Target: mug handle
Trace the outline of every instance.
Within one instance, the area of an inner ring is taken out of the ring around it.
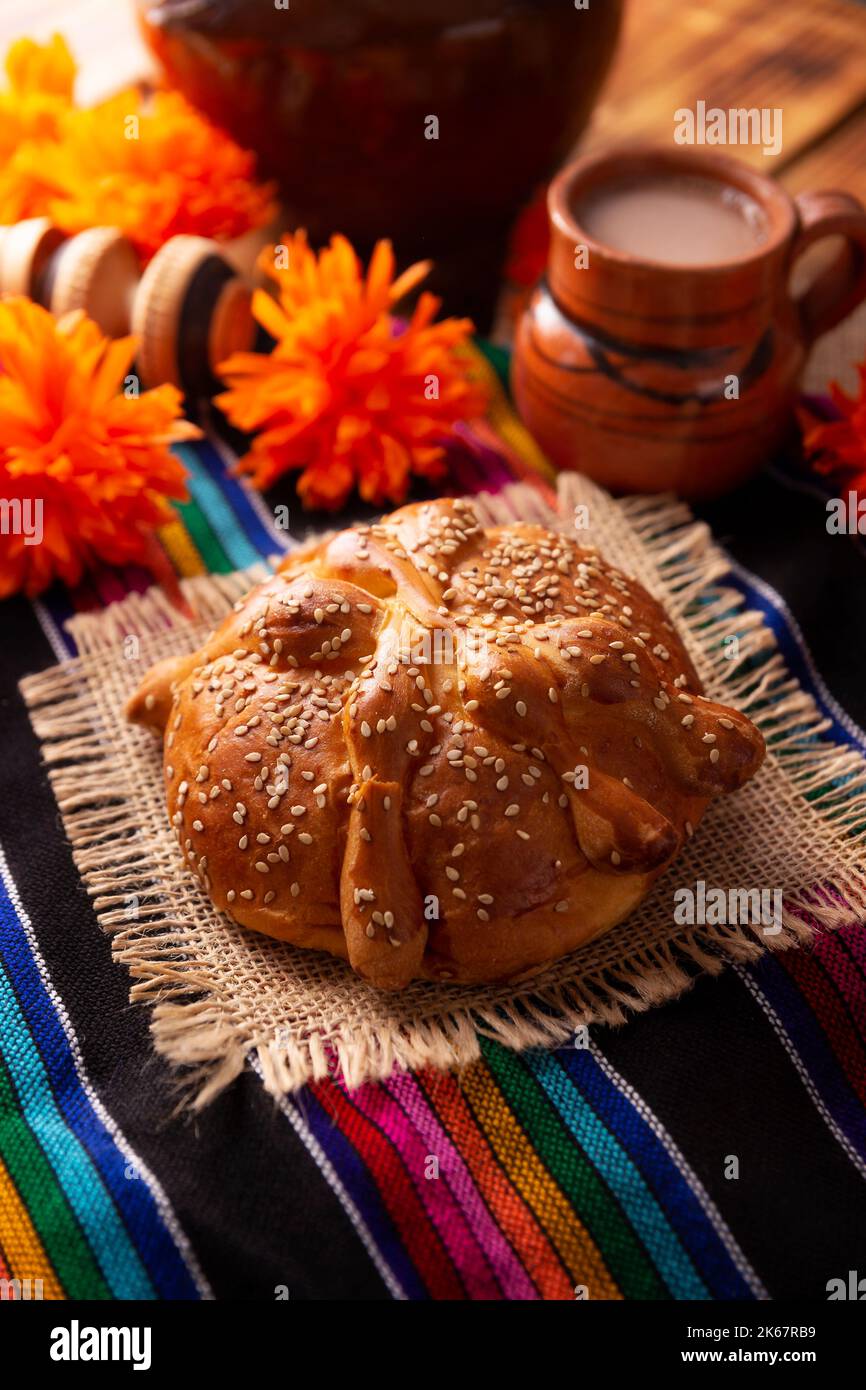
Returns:
[[[799,194],[795,200],[801,226],[792,246],[791,265],[810,244],[830,236],[842,235],[849,244],[840,250],[831,263],[796,300],[804,333],[809,344],[834,327],[866,298],[866,210],[856,197],[840,190]]]

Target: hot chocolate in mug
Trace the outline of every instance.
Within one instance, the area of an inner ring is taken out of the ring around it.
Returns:
[[[733,159],[701,152],[634,148],[584,157],[563,170],[550,186],[548,200],[551,240],[547,272],[518,323],[512,371],[514,395],[525,422],[555,465],[578,469],[616,491],[674,490],[687,497],[710,497],[736,485],[772,457],[792,429],[799,378],[812,343],[866,299],[866,209],[845,192],[806,193],[793,198],[779,185]],[[792,267],[808,246],[828,236],[845,239],[832,260],[800,295],[791,292]]]

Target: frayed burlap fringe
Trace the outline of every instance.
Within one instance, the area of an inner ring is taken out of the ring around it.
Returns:
[[[708,530],[678,501],[661,496],[615,500],[584,478],[568,474],[560,479],[558,515],[526,484],[472,499],[485,522],[525,519],[570,526],[578,505],[588,510],[588,530],[580,535],[661,597],[679,627],[709,693],[747,712],[764,732],[770,753],[758,777],[737,796],[714,803],[696,835],[641,908],[619,927],[526,982],[503,988],[415,984],[398,996],[384,996],[363,983],[342,962],[248,933],[218,913],[183,865],[165,814],[160,751],[155,739],[123,722],[122,705],[151,661],[192,648],[266,569],[186,581],[182,587],[194,619],[176,612],[158,589],[128,598],[101,613],[70,620],[82,656],[27,680],[22,685],[79,869],[116,954],[133,976],[131,998],[152,1004],[155,1045],[184,1072],[195,1106],[205,1105],[240,1072],[248,1055],[257,1054],[265,1084],[273,1093],[293,1092],[309,1080],[340,1072],[350,1086],[390,1075],[395,1068],[458,1068],[479,1056],[479,1032],[516,1049],[562,1043],[581,1025],[616,1022],[680,994],[700,972],[717,973],[727,964],[806,942],[814,932],[866,918],[866,760],[825,738],[828,723],[788,671],[760,614],[745,610],[742,596],[723,585],[727,567]],[[769,937],[756,925],[678,927],[673,918],[673,887],[693,887],[701,879],[710,887],[784,889],[782,930]]]

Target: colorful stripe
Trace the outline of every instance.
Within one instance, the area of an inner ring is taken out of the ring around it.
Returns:
[[[708,1296],[708,1289],[644,1177],[615,1132],[586,1101],[574,1083],[577,1064],[573,1056],[563,1061],[557,1054],[529,1051],[521,1059],[541,1087],[580,1150],[605,1183],[668,1289],[683,1297],[701,1299]],[[588,1058],[588,1067],[591,1073],[594,1065]]]
[[[10,1178],[30,1211],[49,1209],[53,1216],[46,1230],[46,1253],[70,1297],[198,1298],[201,1293],[162,1218],[150,1186],[133,1154],[120,1148],[117,1137],[99,1115],[39,968],[29,928],[0,848],[0,1153]]]
[[[507,1102],[492,1073],[486,1065],[480,1063],[468,1069],[461,1077],[461,1085],[476,1122],[481,1128],[505,1176],[531,1212],[546,1235],[549,1248],[548,1258],[557,1258],[568,1271],[573,1297],[575,1286],[587,1287],[594,1299],[620,1299],[622,1293],[608,1266],[605,1256],[588,1229],[583,1212],[577,1212],[544,1161],[533,1136],[526,1131],[519,1117]]]
[[[192,500],[211,530],[214,542],[218,546],[230,570],[246,568],[260,558],[261,552],[254,547],[238,524],[238,516],[232,504],[237,499],[231,495],[224,472],[221,486],[204,460],[209,451],[204,448],[181,444],[174,449],[188,470],[187,484]]]
[[[652,1151],[654,1161],[647,1168],[646,1177],[716,1296],[727,1298],[767,1298],[766,1289],[742,1251],[723,1217],[671,1136],[642,1095],[619,1074],[597,1045],[592,1045],[591,1052],[581,1051],[578,1056],[591,1059],[595,1066],[587,1071],[584,1095],[596,1108],[603,1107],[604,1117],[633,1154]],[[610,1087],[606,1102],[602,1078]]]
[[[503,1094],[525,1131],[533,1136],[533,1146],[573,1208],[581,1212],[591,1233],[603,1252],[612,1276],[626,1298],[665,1298],[668,1291],[643,1244],[602,1175],[582,1150],[569,1141],[567,1129],[541,1087],[535,1084],[524,1057],[482,1040],[482,1051]]]
[[[31,1216],[5,1162],[0,1159],[0,1212],[2,1216],[3,1269],[1,1276],[6,1279],[41,1280],[44,1298],[54,1300],[65,1298],[63,1286],[49,1258],[44,1245],[34,1226]]]
[[[791,672],[800,684],[814,699],[829,723],[827,736],[838,742],[855,747],[866,753],[866,733],[841,707],[828,689],[819,673],[800,627],[781,595],[768,583],[752,573],[728,555],[730,570],[725,576],[725,582],[743,594],[749,609],[760,612],[766,624],[773,632],[778,648]]]
[[[103,1299],[110,1296],[110,1289],[92,1249],[80,1227],[77,1214],[71,1200],[82,1206],[74,1191],[74,1175],[69,1174],[69,1165],[63,1164],[64,1174],[73,1178],[72,1198],[66,1191],[59,1176],[44,1153],[29,1123],[25,1107],[26,1097],[17,1093],[6,1066],[6,1047],[0,1065],[0,1157],[28,1209],[34,1213],[34,1222],[43,1240],[47,1254],[69,1298]]]
[[[206,574],[207,568],[188,531],[181,518],[179,517],[161,528],[159,532],[159,540],[176,572],[182,578]]]
[[[456,1078],[436,1073],[401,1074],[381,1085],[367,1085],[351,1093],[334,1082],[318,1083],[297,1103],[322,1150],[346,1183],[384,1261],[410,1256],[415,1281],[401,1269],[401,1284],[409,1288],[420,1279],[424,1296],[436,1298],[573,1299],[581,1285],[592,1299],[622,1297],[751,1298],[764,1291],[693,1176],[676,1164],[658,1132],[591,1054],[570,1049],[514,1055],[496,1043],[482,1041],[483,1059]]]
[[[411,1075],[400,1074],[382,1086],[382,1109],[387,1107],[386,1097],[390,1097],[399,1108],[394,1117],[416,1136],[426,1153],[425,1165],[435,1158],[437,1180],[446,1182],[453,1201],[459,1206],[460,1215],[486,1264],[483,1275],[486,1280],[488,1269],[494,1282],[494,1295],[522,1301],[535,1296],[535,1286],[520,1262],[513,1247],[494,1219],[480,1191],[472,1179],[468,1165],[432,1106],[423,1102],[423,1095]]]
[[[748,989],[770,1021],[827,1127],[860,1174],[866,1179],[866,1044],[856,1013],[862,1015],[862,1002],[866,996],[866,976],[863,969],[863,930],[859,925],[817,937],[812,951],[768,955],[751,966],[737,968]]]
[[[356,1201],[356,1187],[363,1182],[365,1176],[350,1147],[339,1134],[335,1134],[335,1143],[339,1152],[339,1169],[322,1147],[310,1123],[309,1097],[304,1092],[300,1103],[294,1098],[284,1095],[275,1097],[275,1101],[317,1168],[323,1180],[332,1191],[387,1289],[396,1300],[405,1301],[408,1297],[423,1298],[424,1291],[415,1274],[413,1267],[398,1242],[393,1244],[393,1231],[386,1225],[374,1226],[369,1223]],[[254,1055],[249,1059],[250,1067],[260,1080],[264,1079],[260,1059]]]
[[[199,462],[231,508],[235,524],[241,528],[256,557],[274,554],[287,548],[286,536],[277,529],[261,497],[248,482],[237,477],[234,471],[235,460],[227,446],[223,445],[216,434],[205,437],[197,443],[195,452]]]
[[[348,1093],[340,1086],[325,1085],[312,1088],[315,1098],[322,1104],[329,1119],[337,1124],[364,1162],[369,1174],[404,1247],[412,1248],[416,1231],[423,1229],[428,1238],[414,1257],[420,1280],[433,1298],[458,1299],[466,1296],[467,1290],[460,1272],[451,1261],[438,1225],[428,1217],[428,1206],[418,1192],[418,1182],[424,1180],[423,1174],[410,1174],[398,1147],[357,1105],[358,1092]],[[319,1129],[316,1134],[328,1153],[327,1136]]]
[[[509,1179],[487,1134],[476,1121],[461,1083],[451,1076],[426,1071],[413,1078],[418,1088],[418,1105],[428,1106],[450,1136],[478,1192],[515,1254],[520,1259],[540,1297],[548,1299],[573,1299],[574,1279],[530,1204],[524,1198],[517,1184]]]
[[[655,1226],[645,1237],[648,1248],[657,1248],[661,1268],[667,1267],[666,1281],[679,1298],[691,1283],[695,1297],[747,1298],[763,1291],[696,1179],[677,1162],[669,1139],[639,1096],[630,1093],[596,1047],[590,1050],[564,1048],[555,1053],[555,1062],[563,1068],[589,1116],[586,1122],[578,1121],[575,1133],[586,1128],[591,1151],[609,1151],[610,1168],[624,1170],[619,1180],[624,1208],[629,1212],[636,1203],[642,1210],[644,1223],[650,1215]]]

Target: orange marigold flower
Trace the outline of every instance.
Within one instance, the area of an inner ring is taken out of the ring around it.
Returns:
[[[62,121],[71,106],[75,72],[74,60],[64,40],[56,34],[48,44],[40,45],[28,39],[19,40],[10,47],[4,63],[9,86],[0,92],[0,222],[7,224],[32,216],[42,215],[46,207],[46,192],[35,151],[57,140]]]
[[[89,109],[71,108],[62,119],[58,143],[30,151],[23,165],[47,187],[47,212],[58,226],[72,234],[93,226],[115,226],[125,233],[146,261],[170,236],[185,233],[229,241],[268,221],[274,212],[273,187],[255,183],[255,158],[205,119],[177,93],[160,91],[147,100],[132,89]]]
[[[831,385],[831,396],[840,418],[827,423],[821,423],[808,428],[804,438],[804,446],[807,453],[817,455],[813,465],[817,472],[827,473],[841,472],[847,475],[853,487],[859,491],[866,491],[866,361],[858,367],[860,383],[856,396],[849,397],[836,382]]]
[[[60,195],[50,206],[60,226],[72,233],[93,225],[118,226],[136,244],[144,258],[148,258],[172,235],[187,233],[229,241],[266,222],[274,215],[273,187],[255,184],[255,158],[205,119],[177,93],[157,92],[145,106],[135,92],[123,94],[93,109],[68,116],[53,172]]]
[[[261,254],[260,266],[278,285],[278,300],[259,290],[252,301],[255,318],[277,342],[271,354],[236,353],[218,369],[230,388],[216,399],[231,421],[245,432],[260,431],[238,468],[251,474],[255,485],[264,489],[288,469],[302,470],[297,489],[305,505],[338,509],[356,482],[363,499],[375,504],[405,499],[411,472],[435,480],[443,475],[443,441],[456,421],[482,414],[487,404],[486,387],[474,380],[460,351],[473,330],[469,319],[433,322],[441,301],[424,292],[406,326],[397,325],[389,310],[427,275],[430,263],[418,263],[394,280],[394,255],[389,241],[378,242],[366,274],[348,240],[338,235],[318,255],[309,248],[304,231]]]
[[[75,63],[63,39],[57,35],[47,46],[24,40],[12,46],[5,62],[10,87],[0,93],[0,222],[7,224],[26,217],[46,215],[71,234],[99,225],[117,227],[133,241],[146,261],[168,237],[182,232],[229,241],[269,221],[274,212],[273,187],[255,182],[255,159],[174,92],[160,91],[147,99],[134,88],[86,110],[76,107],[73,98]]]
[[[135,351],[134,339],[110,341],[80,312],[59,321],[27,298],[0,301],[0,598],[22,589],[33,596],[58,576],[68,583],[77,583],[88,560],[96,556],[110,563],[147,562],[149,530],[172,517],[166,498],[185,498],[185,470],[169,450],[170,443],[200,433],[180,419],[182,393],[169,385],[137,395],[121,390]]]
[[[77,67],[66,42],[60,34],[55,34],[43,45],[25,37],[11,44],[6,56],[5,67],[12,93],[21,98],[40,97],[46,100],[53,97],[66,105],[71,104]]]

